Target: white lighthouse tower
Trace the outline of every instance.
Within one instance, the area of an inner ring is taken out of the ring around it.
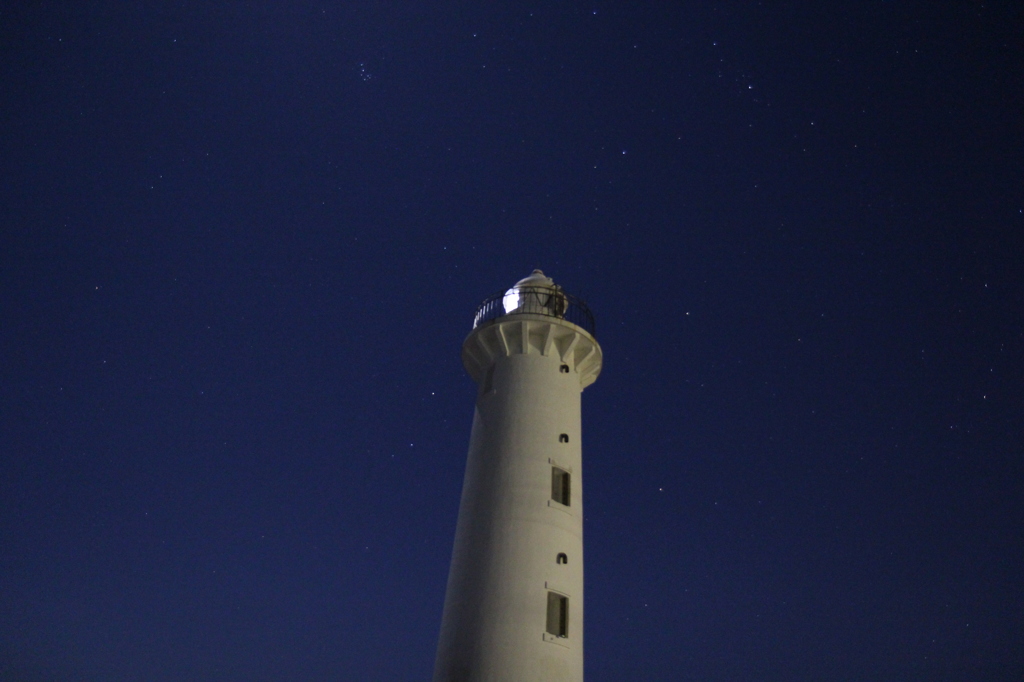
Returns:
[[[602,367],[602,352],[594,336],[593,318],[583,302],[565,293],[538,269],[504,293],[487,299],[477,311],[474,328],[463,344],[462,357],[466,370],[479,385],[434,673],[434,682],[583,681],[583,523],[581,461],[581,391],[595,381]]]

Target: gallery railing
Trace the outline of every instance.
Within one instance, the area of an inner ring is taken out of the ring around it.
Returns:
[[[594,317],[584,301],[555,287],[540,286],[536,287],[515,287],[502,294],[497,294],[488,298],[478,307],[474,319],[473,329],[486,322],[507,315],[525,313],[542,315],[566,320],[582,328],[596,338]]]

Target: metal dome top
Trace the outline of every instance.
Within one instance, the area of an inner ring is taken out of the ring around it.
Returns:
[[[534,269],[530,275],[518,281],[514,286],[514,288],[525,287],[539,287],[543,286],[554,287],[554,281],[549,277],[545,276],[542,270],[538,269]]]

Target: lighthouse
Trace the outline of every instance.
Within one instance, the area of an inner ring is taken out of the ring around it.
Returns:
[[[433,680],[437,682],[550,681],[583,681],[583,514],[581,436],[581,392],[598,378],[602,365],[602,352],[595,338],[593,316],[582,301],[566,293],[539,269],[510,288],[484,301],[477,310],[471,331],[462,347],[462,362],[478,388]]]

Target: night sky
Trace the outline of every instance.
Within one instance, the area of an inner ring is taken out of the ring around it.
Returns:
[[[477,305],[538,268],[590,304],[606,362],[600,379],[583,394],[587,681],[1024,680],[1024,9],[1019,2],[770,2],[612,3],[606,2],[7,3],[0,13],[0,681],[428,680],[432,669],[476,393],[459,357]]]

